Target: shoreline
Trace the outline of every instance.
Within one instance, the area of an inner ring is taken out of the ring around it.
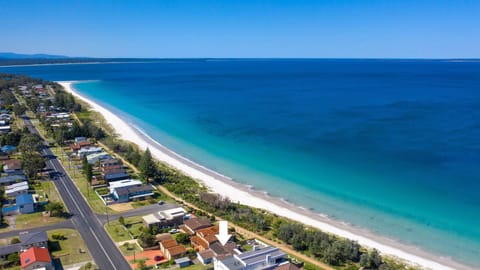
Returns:
[[[294,205],[283,199],[270,196],[263,191],[257,191],[246,185],[236,182],[230,178],[191,161],[185,158],[157,142],[144,132],[131,123],[127,123],[112,112],[93,101],[79,94],[72,86],[73,82],[59,82],[67,92],[68,92],[90,105],[91,109],[100,113],[122,139],[135,143],[143,150],[149,148],[153,157],[168,164],[193,178],[198,180],[210,190],[229,198],[232,202],[238,202],[245,205],[266,210],[273,213],[293,220],[300,221],[306,225],[317,228],[326,232],[357,241],[360,245],[379,250],[382,254],[394,256],[420,266],[433,269],[449,270],[454,269],[473,269],[468,266],[460,264],[449,258],[435,255],[422,250],[418,247],[405,245],[391,239],[373,234],[366,229],[358,228],[348,225],[343,222],[330,219],[326,216],[320,213],[313,212],[300,206]]]

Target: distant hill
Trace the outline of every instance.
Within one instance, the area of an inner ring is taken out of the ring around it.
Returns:
[[[66,59],[71,57],[61,55],[39,54],[21,54],[9,52],[0,52],[0,59]]]

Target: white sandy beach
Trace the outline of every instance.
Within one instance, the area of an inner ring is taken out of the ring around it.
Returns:
[[[155,158],[166,163],[192,177],[200,181],[211,190],[229,198],[233,201],[250,206],[267,210],[278,215],[299,221],[327,232],[357,241],[362,245],[377,249],[384,254],[395,256],[427,268],[442,270],[459,269],[472,269],[467,266],[456,263],[450,259],[434,255],[414,247],[401,244],[396,241],[374,234],[365,230],[346,225],[338,221],[329,219],[321,215],[290,204],[277,198],[270,197],[262,192],[252,190],[248,187],[238,183],[229,178],[186,159],[160,144],[113,113],[93,101],[88,99],[81,95],[72,88],[72,82],[59,82],[66,90],[91,105],[92,109],[101,113],[112,126],[121,138],[135,143],[142,149],[149,148]]]

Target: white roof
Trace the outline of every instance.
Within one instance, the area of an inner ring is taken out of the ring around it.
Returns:
[[[149,224],[153,224],[161,222],[160,221],[154,214],[150,214],[142,217],[145,222],[145,223]]]
[[[85,147],[81,149],[78,151],[79,153],[94,152],[102,151],[104,150],[100,147],[96,147],[93,146],[89,147]]]
[[[139,180],[133,179],[128,179],[126,180],[116,181],[109,183],[110,189],[113,189],[123,187],[133,186],[137,185],[141,185],[144,184]]]
[[[94,153],[87,155],[87,160],[96,159],[94,158],[102,157],[106,155],[110,155],[109,154],[105,152],[101,152],[99,153]]]
[[[27,190],[29,189],[28,182],[24,181],[22,182],[16,183],[5,187],[5,192],[7,195],[13,193],[15,193],[21,191]]]
[[[181,207],[176,207],[178,208],[174,208],[166,210],[159,212],[159,214],[161,213],[167,216],[168,217],[173,217],[181,215],[181,216],[185,215],[185,214],[187,211]]]

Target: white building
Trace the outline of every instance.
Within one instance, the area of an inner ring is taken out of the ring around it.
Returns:
[[[267,247],[242,253],[237,255],[237,254],[227,257],[221,260],[214,258],[214,269],[217,270],[268,270],[276,268],[278,265],[287,260],[287,254],[275,247],[267,246]]]
[[[28,193],[29,186],[27,181],[21,181],[23,182],[16,183],[5,187],[5,193],[7,197],[14,197],[17,195],[24,194]]]

